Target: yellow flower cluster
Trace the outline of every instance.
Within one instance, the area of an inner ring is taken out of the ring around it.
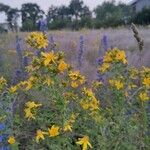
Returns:
[[[124,88],[124,83],[120,80],[114,79],[110,79],[109,82],[110,85],[114,87],[118,90],[120,90]]]
[[[49,127],[47,132],[42,131],[41,129],[37,130],[36,135],[36,142],[39,143],[40,139],[43,140],[45,139],[44,135],[48,135],[50,137],[54,137],[59,135],[60,134],[59,131],[60,128],[57,126],[53,125],[50,129]]]
[[[47,132],[45,132],[39,129],[38,131],[37,129],[36,136],[36,141],[38,144],[40,139],[43,140],[45,139],[44,135],[48,135],[50,137],[55,137],[59,135],[60,134],[59,131],[60,127],[53,125],[50,129],[49,127]]]
[[[107,51],[104,57],[104,61],[103,59],[104,63],[121,62],[124,64],[128,64],[127,63],[126,55],[124,50],[120,50],[116,48],[113,49],[108,51]]]
[[[32,77],[28,77],[30,78],[25,81],[20,82],[18,85],[18,87],[22,88],[28,91],[29,90],[32,88],[34,84],[37,80],[37,78],[33,76],[30,76]]]
[[[47,67],[52,67],[53,64],[56,65],[57,69],[60,73],[62,73],[66,70],[68,69],[69,65],[62,59],[60,55],[62,55],[57,53],[56,55],[52,50],[51,52],[45,53],[40,53],[42,54],[42,58],[44,66]]]
[[[48,40],[46,36],[46,35],[41,32],[33,32],[31,33],[30,33],[26,40],[27,44],[32,47],[36,49],[43,49],[47,47],[48,45]]]
[[[69,76],[71,80],[71,87],[73,88],[77,88],[81,85],[85,83],[86,79],[85,81],[85,76],[82,76],[79,71],[71,71],[69,74]]]
[[[41,104],[35,103],[34,101],[30,101],[26,103],[25,106],[24,113],[25,111],[25,118],[29,119],[27,120],[34,119],[35,119],[35,113],[34,112],[35,108],[37,108],[43,105]]]
[[[92,111],[99,110],[99,102],[96,98],[92,90],[93,89],[89,89],[85,88],[84,87],[83,92],[85,96],[85,99],[82,99],[80,103],[83,109],[86,110],[91,110]]]
[[[109,50],[107,51],[103,59],[103,64],[100,66],[98,70],[102,73],[104,73],[110,69],[108,68],[110,68],[112,63],[119,62],[124,63],[122,64],[127,64],[127,61],[125,53],[123,50],[120,50],[116,48],[115,48],[111,50]]]

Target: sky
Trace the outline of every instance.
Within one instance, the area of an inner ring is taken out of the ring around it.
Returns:
[[[0,0],[0,3],[3,3],[12,7],[12,8],[14,7],[21,8],[21,5],[24,3],[30,2],[35,3],[37,3],[46,13],[47,11],[49,7],[49,6],[53,5],[57,6],[64,5],[68,5],[70,1],[71,0]],[[90,6],[88,7],[92,10],[98,5],[105,1],[110,1],[108,0],[83,0],[85,5]],[[5,15],[1,13],[0,16],[0,22],[4,22],[6,18],[6,16]],[[116,2],[122,1],[120,2],[128,3],[132,1],[133,0],[116,0]]]

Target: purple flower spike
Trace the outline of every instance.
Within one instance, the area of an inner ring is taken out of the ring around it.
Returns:
[[[78,56],[77,60],[78,58],[78,65],[79,71],[81,69],[83,61],[83,57],[84,47],[84,38],[81,34],[79,44]]]
[[[107,51],[108,49],[108,38],[105,34],[102,39],[102,43],[104,51]]]

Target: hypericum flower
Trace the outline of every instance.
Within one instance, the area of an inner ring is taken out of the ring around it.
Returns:
[[[94,96],[94,94],[92,90],[92,89],[83,88],[83,90],[84,94],[90,97]]]
[[[39,104],[32,101],[28,101],[26,104],[26,107],[30,108],[28,109],[36,108],[42,106],[42,104]]]
[[[71,87],[73,88],[77,88],[79,86],[77,82],[73,81],[71,83]]]
[[[32,119],[36,119],[35,118],[34,114],[35,115],[33,112],[34,109],[38,107],[42,106],[42,104],[36,103],[32,101],[30,101],[25,104],[26,108],[24,110],[25,114],[25,118],[28,118],[28,120]]]
[[[99,108],[99,101],[94,97],[93,97],[90,103],[90,109],[93,110],[98,110]]]
[[[69,77],[74,81],[77,80],[80,76],[80,72],[78,71],[72,71],[69,73]]]
[[[111,52],[109,50],[104,57],[103,60],[104,63],[111,63],[113,60],[111,54]]]
[[[11,93],[15,93],[17,90],[17,86],[11,86],[9,90]]]
[[[81,76],[81,74],[79,80],[80,84],[84,84],[86,81],[85,76]]]
[[[54,54],[53,50],[52,52],[46,53],[41,53],[43,57],[44,65],[47,66],[52,63],[56,63],[55,62],[57,58],[58,57]]]
[[[143,82],[143,86],[144,85],[148,88],[150,88],[150,77],[146,77],[148,78],[144,78]]]
[[[72,126],[69,124],[65,124],[63,129],[66,133],[68,131],[72,132]]]
[[[46,36],[46,35],[41,32],[34,32],[30,33],[26,40],[26,41],[28,44],[30,46],[37,49],[42,49],[47,47],[48,45],[48,40]]]
[[[104,73],[110,68],[110,64],[108,63],[103,63],[101,67],[100,65],[99,71],[103,73]]]
[[[36,135],[36,141],[38,144],[40,139],[44,140],[46,138],[43,136],[49,134],[46,132],[41,131],[43,130],[37,130]]]
[[[112,86],[116,87],[117,89],[118,90],[123,89],[124,85],[121,81],[117,80],[109,80],[109,84]]]
[[[54,137],[59,135],[60,134],[59,131],[59,127],[54,125],[52,127],[48,129],[49,135],[50,137]]]
[[[79,138],[79,141],[75,143],[81,145],[82,145],[82,150],[87,150],[88,146],[91,148],[92,148],[92,146],[90,142],[89,141],[89,137],[87,136],[82,137],[84,138]]]
[[[2,76],[0,79],[0,84],[6,84],[7,82]]]
[[[139,95],[140,100],[143,101],[148,101],[149,100],[149,96],[148,96],[147,92],[141,92]]]
[[[28,120],[33,119],[35,119],[35,117],[33,113],[32,114],[31,109],[27,108],[24,109],[25,114],[25,118],[28,118]]]
[[[116,58],[114,59],[121,61],[125,64],[127,63],[126,56],[125,52],[123,51],[119,51],[121,50],[117,51]]]
[[[10,136],[7,141],[8,141],[8,143],[12,145],[13,144],[16,142],[15,139],[15,137],[14,136]]]
[[[118,90],[123,89],[124,85],[122,82],[118,81],[117,82],[116,80],[115,85]]]
[[[58,70],[61,72],[65,71],[68,67],[68,64],[66,63],[62,60],[61,60],[58,66]]]

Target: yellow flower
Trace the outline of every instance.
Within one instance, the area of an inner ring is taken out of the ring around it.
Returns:
[[[118,90],[123,89],[124,85],[122,82],[118,81],[117,82],[116,80],[115,85]]]
[[[78,71],[72,71],[69,73],[69,77],[74,81],[77,80],[80,76],[80,72]]]
[[[45,35],[46,34],[44,34],[41,32],[31,32],[27,38],[26,41],[28,45],[34,48],[39,49],[46,48],[48,45],[48,40]]]
[[[65,124],[64,129],[62,129],[66,132],[68,131],[72,132],[72,126],[68,124]]]
[[[90,104],[83,100],[80,102],[80,104],[84,110],[88,110],[90,106]]]
[[[32,101],[28,101],[26,104],[26,107],[30,108],[28,109],[36,108],[42,106],[42,104],[39,104]]]
[[[91,110],[95,110],[99,109],[99,101],[94,97],[93,96],[91,103],[90,101],[90,106]]]
[[[147,93],[145,92],[141,92],[139,95],[140,100],[143,101],[148,101],[149,99],[149,97]]]
[[[28,118],[28,120],[33,119],[35,119],[35,117],[33,113],[32,113],[30,108],[25,108],[24,110],[25,114],[25,118]]]
[[[61,60],[58,66],[58,70],[61,72],[62,72],[68,68],[68,65],[62,60]]]
[[[0,91],[7,85],[7,81],[2,77],[0,77]]]
[[[148,88],[150,88],[150,77],[146,77],[148,78],[144,78],[143,82],[143,86],[144,85]]]
[[[116,60],[122,61],[125,65],[127,63],[126,56],[124,51],[121,51],[119,50],[116,55]]]
[[[26,108],[24,110],[25,114],[25,118],[28,118],[28,120],[33,119],[35,119],[35,117],[33,113],[32,112],[33,109],[39,107],[43,105],[41,104],[39,104],[32,101],[30,101],[25,104]]]
[[[1,84],[6,85],[7,83],[7,82],[2,76],[0,79],[0,86]]]
[[[104,73],[110,68],[110,64],[108,63],[103,63],[101,67],[99,69],[100,72]]]
[[[31,89],[33,87],[33,83],[37,80],[37,78],[33,76],[32,76],[26,81],[24,81],[19,84],[21,86],[25,86],[25,88],[27,91]]]
[[[53,50],[52,52],[46,53],[42,53],[44,64],[46,66],[47,66],[51,63],[55,63],[55,62],[57,58],[54,53]]]
[[[84,138],[79,138],[79,141],[75,143],[81,145],[82,145],[82,150],[87,150],[88,146],[91,148],[92,148],[92,146],[90,142],[89,141],[89,137],[87,136],[82,137]]]
[[[109,84],[112,86],[116,87],[117,89],[118,90],[123,89],[124,85],[121,81],[117,80],[109,80]]]
[[[36,141],[38,144],[40,139],[44,140],[45,139],[44,136],[45,134],[46,136],[47,132],[43,132],[42,130],[37,130],[36,135]]]
[[[90,97],[91,97],[95,94],[92,92],[92,89],[83,88],[83,90],[84,94]]]
[[[52,127],[48,129],[49,135],[50,137],[54,137],[59,135],[59,127],[54,125]]]
[[[106,63],[111,63],[113,60],[111,54],[111,52],[109,50],[104,57],[103,62]]]
[[[80,74],[79,80],[80,84],[84,84],[86,80],[85,77],[86,76],[81,76]]]
[[[10,136],[8,139],[8,143],[10,144],[14,144],[16,142],[14,136]]]
[[[72,89],[73,88],[77,88],[79,86],[77,82],[72,81],[71,84]]]
[[[17,90],[17,86],[13,86],[12,87],[11,86],[9,90],[11,93],[15,93]]]

